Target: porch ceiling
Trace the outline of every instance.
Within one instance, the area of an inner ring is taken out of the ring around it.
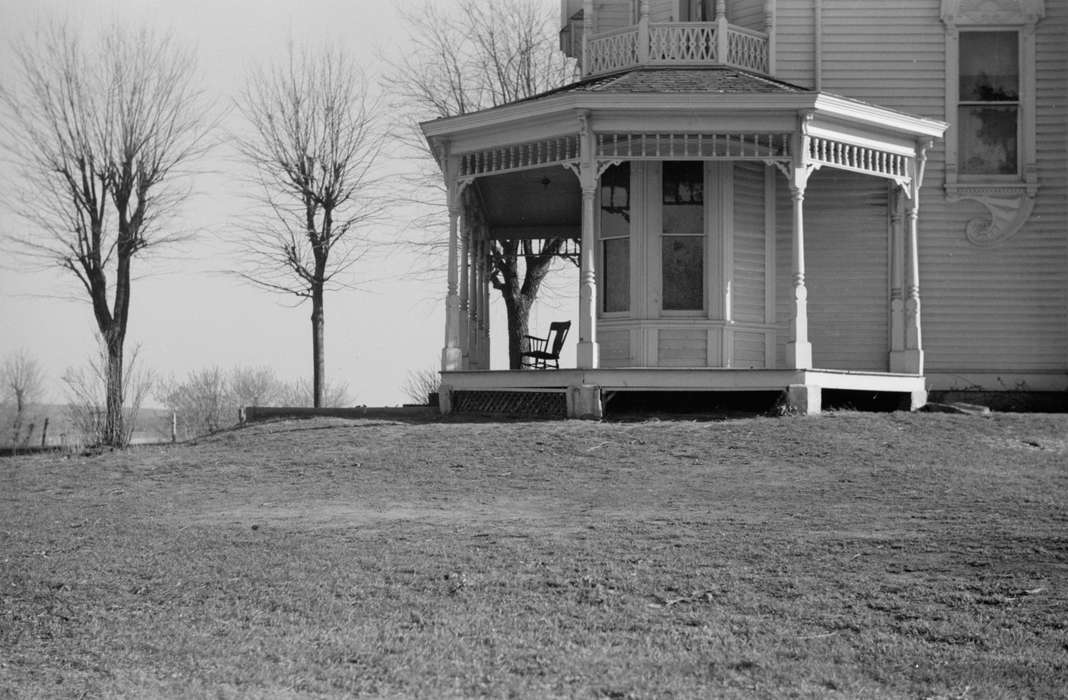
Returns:
[[[478,179],[475,184],[482,204],[482,210],[494,238],[546,238],[563,236],[578,237],[581,221],[581,192],[577,178],[561,165],[507,173]]]

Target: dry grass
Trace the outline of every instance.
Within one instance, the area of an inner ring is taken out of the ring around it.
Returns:
[[[66,459],[47,455],[0,460],[0,697],[59,697],[788,697],[1016,698],[1061,696],[1068,673],[1068,415],[969,416],[841,413],[821,417],[724,421],[478,423],[314,420],[259,425],[190,444]]]

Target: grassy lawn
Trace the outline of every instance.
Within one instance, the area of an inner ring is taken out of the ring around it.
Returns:
[[[0,460],[0,697],[563,697],[618,698],[704,697],[981,698],[1063,697],[1068,676],[1068,415],[842,414],[810,418],[621,422],[426,422],[310,420],[257,425],[189,444],[86,456],[41,455]]]

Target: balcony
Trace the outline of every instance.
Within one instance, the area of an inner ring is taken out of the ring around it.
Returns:
[[[589,35],[585,42],[585,53],[581,61],[583,77],[595,76],[641,66],[721,66],[743,69],[766,75],[770,73],[769,43],[767,34],[729,24],[724,20],[713,22],[683,22],[655,23],[641,22],[637,25],[616,30]],[[582,51],[581,47],[575,47],[578,53]]]

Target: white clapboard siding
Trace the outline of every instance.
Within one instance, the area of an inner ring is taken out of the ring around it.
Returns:
[[[658,366],[671,367],[702,367],[708,365],[708,331],[704,328],[661,328],[658,333],[658,348],[657,362]]]
[[[939,14],[941,4],[936,0],[899,0],[887,3],[866,3],[863,8],[863,21],[858,21],[858,4],[849,0],[824,0],[822,11],[822,89],[901,110],[939,118],[944,110],[945,35]]]
[[[678,0],[650,0],[649,4],[650,22],[666,22],[676,20],[678,16]]]
[[[610,368],[630,366],[634,364],[631,357],[630,340],[630,332],[626,330],[600,330],[598,337],[600,367]]]
[[[766,364],[765,351],[765,335],[762,333],[737,330],[734,333],[734,350],[733,367],[739,369],[764,369]]]
[[[629,0],[605,0],[595,3],[596,32],[605,32],[635,25],[633,3]]]
[[[813,65],[814,37],[814,17],[812,0],[776,0],[775,14],[776,66],[776,78],[805,87],[812,87],[814,79]]]
[[[734,269],[732,295],[732,319],[737,322],[763,323],[765,319],[765,295],[766,291],[765,264],[766,257],[765,250],[764,172],[765,168],[762,164],[740,163],[734,166],[734,218],[733,233]]]
[[[884,371],[888,369],[889,336],[888,267],[888,196],[886,180],[825,168],[814,173],[810,179],[804,201],[805,250],[809,329],[814,364],[816,368]],[[777,284],[780,294],[780,311],[783,327],[788,329],[793,286],[790,271],[791,204],[785,187],[779,187],[777,199],[780,247],[777,252],[780,274]]]
[[[923,337],[927,371],[945,374],[972,371],[1018,372],[1068,371],[1068,167],[1068,1],[1045,2],[1046,15],[1036,26],[1036,139],[1039,188],[1031,218],[1012,239],[992,247],[976,247],[966,239],[965,228],[970,220],[989,218],[986,209],[974,200],[949,201],[945,194],[945,144],[939,141],[931,153],[921,198],[919,233]],[[822,0],[822,89],[923,116],[952,121],[956,115],[945,113],[945,27],[939,19],[941,0],[903,0],[891,3]],[[776,4],[777,77],[806,86],[814,85],[812,0],[778,0]],[[779,304],[786,303],[788,261],[781,253],[788,250],[788,238],[778,257]],[[779,246],[782,240],[788,209],[780,209]],[[807,213],[814,209],[810,192],[805,202]]]
[[[765,31],[765,0],[728,0],[727,15],[731,24],[758,31]]]

